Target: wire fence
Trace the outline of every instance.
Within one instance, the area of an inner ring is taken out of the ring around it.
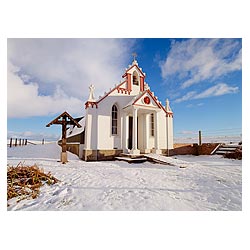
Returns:
[[[41,141],[37,140],[28,139],[18,138],[11,138],[7,139],[7,147],[11,147],[24,146],[31,144],[32,145],[45,144],[45,139],[39,140]]]
[[[175,134],[174,141],[177,143],[229,143],[238,143],[242,142],[242,129],[240,128],[225,128],[223,129],[206,130],[194,131],[187,131],[179,132]]]

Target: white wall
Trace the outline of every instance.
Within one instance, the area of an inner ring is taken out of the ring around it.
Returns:
[[[169,135],[168,140],[168,147],[169,149],[173,149],[173,119],[172,117],[168,117],[167,119],[168,123],[168,131]]]
[[[85,145],[85,149],[113,149],[115,148],[120,149],[124,148],[125,142],[124,143],[125,138],[122,134],[125,127],[123,124],[123,115],[124,111],[123,108],[134,99],[136,95],[140,94],[140,86],[134,85],[132,83],[132,91],[130,94],[120,93],[115,89],[106,97],[98,103],[98,108],[94,107],[88,107],[86,111],[86,122]],[[166,113],[162,110],[158,113],[159,143],[159,148],[163,149],[167,148],[167,140],[166,136],[167,132],[166,119]],[[144,134],[146,133],[145,120],[145,114],[138,113],[138,126],[139,130],[138,149],[143,149],[146,147],[146,143]],[[115,103],[118,109],[118,135],[112,135],[111,126],[112,119],[111,117],[112,107]],[[173,148],[173,137],[172,128],[173,130],[172,118],[168,118],[169,141],[168,139],[169,148]],[[149,147],[151,149],[155,147],[155,138],[151,136],[150,125],[150,118],[148,126],[149,128],[148,149]],[[149,105],[147,105],[148,108],[152,108],[152,112],[157,108],[152,99],[147,93],[146,95],[150,97],[151,101]],[[126,88],[126,82],[119,87]],[[142,103],[138,103],[140,108],[140,105],[145,105]]]
[[[159,148],[161,149],[165,149],[167,147],[166,132],[166,113],[163,111],[162,111],[158,113],[159,123],[158,121],[159,135]]]
[[[96,108],[88,108],[87,113],[86,111],[85,129],[85,149],[97,149],[97,140],[98,136],[97,123],[97,113]]]
[[[122,108],[129,102],[130,102],[133,97],[133,96],[126,94],[118,94],[116,90],[112,93],[112,94],[101,101],[98,105],[98,109],[96,109],[96,110],[98,117],[98,121],[97,128],[99,137],[97,145],[98,149],[112,149],[116,148],[118,149],[122,149],[122,142],[123,138],[122,137],[123,125],[122,118],[123,114],[123,110]],[[115,103],[118,109],[118,134],[116,135],[112,135],[111,125],[112,121],[111,115],[112,113],[112,107]]]

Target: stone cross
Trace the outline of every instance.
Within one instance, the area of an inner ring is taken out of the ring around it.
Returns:
[[[93,102],[95,101],[94,94],[94,92],[95,88],[93,84],[92,83],[89,87],[89,92],[90,90],[88,101]]]

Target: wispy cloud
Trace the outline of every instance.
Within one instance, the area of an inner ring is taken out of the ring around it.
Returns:
[[[204,105],[204,103],[193,104],[191,103],[189,104],[185,107],[190,108],[199,107]]]
[[[241,42],[237,39],[189,39],[189,40],[173,42],[170,50],[165,60],[160,63],[161,73],[164,79],[174,75],[177,77],[183,89],[191,86],[191,85],[199,83],[205,80],[215,80],[219,77],[234,71],[241,70],[241,64],[242,60],[241,55]]]
[[[194,99],[192,98],[196,95],[196,91],[191,91],[185,94],[185,95],[181,97],[176,99],[174,102],[177,103],[185,101],[192,99]]]
[[[237,93],[239,89],[238,87],[233,87],[226,85],[228,84],[222,83],[220,83],[216,85],[211,87],[204,91],[199,94],[195,95],[194,98],[194,99],[209,98],[207,97],[217,96],[221,96],[221,95]]]
[[[128,52],[133,44],[133,40],[111,39],[8,39],[8,117],[23,117],[52,114],[61,112],[66,109],[74,114],[82,114],[84,111],[84,102],[88,95],[88,86],[93,83],[96,87],[95,93],[96,97],[103,94],[108,88],[119,82],[125,66],[127,58],[130,54]]]
[[[200,93],[198,93],[195,91],[191,91],[179,98],[178,98],[173,102],[178,103],[185,101],[195,99],[200,99],[207,98],[215,96],[219,96],[229,94],[233,94],[238,92],[239,90],[239,88],[230,86],[225,83],[220,83],[207,89]],[[203,105],[202,103],[200,106]]]

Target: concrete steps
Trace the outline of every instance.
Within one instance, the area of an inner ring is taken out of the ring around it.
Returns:
[[[121,161],[125,161],[129,163],[141,163],[147,161],[147,158],[144,157],[144,155],[134,155],[123,153],[121,153],[120,156],[114,158],[117,160]]]
[[[129,163],[142,163],[148,160],[146,159],[148,158],[143,157],[137,158],[123,157],[115,157],[115,159],[121,161],[125,161]]]
[[[214,153],[215,154],[219,155],[223,155],[227,153],[235,152],[235,151],[239,146],[240,145],[232,144],[222,144],[224,145],[220,145]]]

